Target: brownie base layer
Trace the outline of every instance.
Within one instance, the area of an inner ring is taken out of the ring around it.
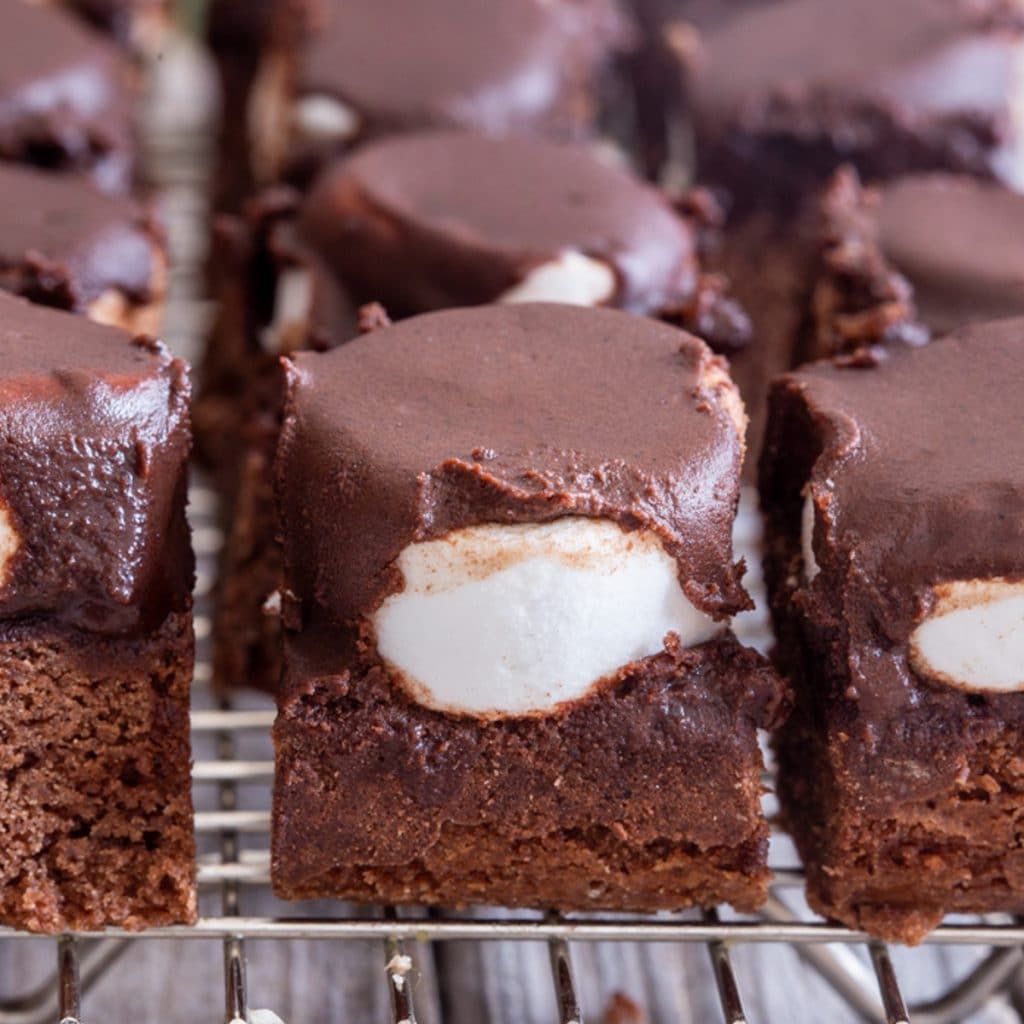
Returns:
[[[743,913],[755,913],[766,898],[770,874],[764,866],[769,831],[760,829],[743,845],[702,851],[688,844],[663,841],[639,844],[620,839],[611,828],[567,829],[525,837],[490,827],[452,826],[444,828],[435,848],[404,865],[388,866],[362,864],[328,870],[300,885],[277,892],[288,899],[314,899],[328,894],[356,902],[459,906],[489,904],[507,907],[548,908],[568,911],[598,909],[639,913],[727,903]]]
[[[156,632],[146,637],[101,637],[57,630],[37,622],[4,626],[0,632],[0,816],[0,919],[5,925],[45,933],[116,926],[133,929],[193,921],[195,917],[195,855],[192,815],[188,708],[193,659],[191,616],[172,614]]]
[[[806,867],[808,902],[818,913],[887,940],[916,945],[949,913],[1020,912],[1024,909],[1024,851],[1019,844],[1024,827],[1024,743],[1018,730],[1006,728],[979,746],[969,755],[965,776],[946,792],[891,808],[888,813],[866,812],[857,798],[859,787],[846,784],[835,753],[804,715],[796,715],[778,735],[779,788],[785,826],[792,835]]]
[[[459,905],[474,903],[580,910],[603,909],[650,911],[729,902],[743,911],[754,911],[766,897],[768,829],[760,807],[762,765],[756,728],[774,724],[785,700],[782,685],[766,662],[728,637],[700,648],[647,659],[602,692],[545,717],[483,721],[435,713],[410,701],[380,666],[340,675],[323,652],[327,637],[288,636],[277,725],[272,870],[275,891],[284,898],[333,897],[369,901]]]

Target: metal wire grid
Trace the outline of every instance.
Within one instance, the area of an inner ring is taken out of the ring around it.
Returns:
[[[389,989],[393,1024],[416,1024],[408,943],[527,941],[547,944],[560,1024],[583,1024],[570,947],[575,942],[678,942],[703,945],[709,956],[725,1024],[745,1024],[747,1018],[730,951],[741,945],[788,942],[865,1020],[897,1024],[951,1024],[961,1021],[1007,983],[1020,967],[1024,924],[1013,922],[946,923],[930,935],[929,943],[990,946],[990,952],[969,974],[936,1000],[908,1008],[887,947],[861,934],[818,920],[807,920],[792,909],[783,894],[804,884],[800,869],[778,870],[769,900],[759,919],[723,920],[714,908],[691,920],[677,916],[621,917],[538,915],[530,920],[448,915],[409,916],[387,907],[377,916],[349,916],[341,904],[336,916],[308,918],[242,916],[239,909],[241,888],[269,886],[269,810],[239,808],[238,786],[258,782],[268,796],[273,773],[272,760],[244,760],[236,755],[243,734],[266,732],[273,723],[273,711],[236,709],[228,704],[192,713],[192,727],[197,744],[214,739],[215,757],[195,762],[192,776],[197,788],[215,787],[217,809],[195,813],[197,834],[217,840],[217,852],[200,856],[198,879],[202,891],[220,891],[220,914],[201,918],[197,924],[132,933],[116,930],[60,936],[56,941],[57,966],[51,980],[26,995],[0,1001],[0,1024],[39,1024],[57,1019],[62,1024],[81,1022],[83,997],[131,943],[166,938],[220,942],[223,950],[224,1024],[271,1024],[275,1016],[250,1009],[247,992],[246,943],[250,940],[350,939],[379,941]],[[210,620],[202,613],[220,533],[211,525],[213,498],[205,489],[194,489],[192,506],[200,568],[197,690],[206,688],[210,663],[204,655]],[[858,943],[869,949],[871,970],[851,951]],[[0,938],[26,938],[25,934],[0,928]],[[260,842],[257,849],[244,848],[246,835]]]

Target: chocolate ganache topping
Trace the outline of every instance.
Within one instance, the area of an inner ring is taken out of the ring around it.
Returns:
[[[131,200],[104,195],[79,179],[0,163],[0,194],[5,198],[0,221],[0,286],[45,304],[82,312],[108,289],[117,289],[138,303],[151,299],[160,233],[156,223]]]
[[[327,171],[301,208],[299,236],[350,286],[357,301],[378,300],[395,316],[495,301],[523,280],[530,271],[570,250],[605,264],[614,272],[615,286],[605,303],[640,313],[656,312],[689,300],[696,287],[698,270],[693,229],[658,192],[622,170],[604,163],[588,148],[527,139],[497,139],[455,132],[437,132],[395,138],[369,145]]]
[[[843,580],[842,593],[851,630],[860,622],[884,634],[886,645],[904,642],[926,611],[930,587],[945,581],[1021,576],[1024,566],[1024,415],[1018,395],[1024,378],[1024,319],[1012,319],[962,329],[923,348],[896,347],[866,362],[813,364],[780,379],[774,387],[773,408],[801,416],[807,425],[807,453],[794,452],[788,463],[778,458],[781,429],[789,417],[778,416],[768,440],[766,493],[774,494],[778,483],[803,462],[815,512],[813,551],[823,579]],[[885,609],[881,619],[872,609]]]
[[[68,625],[103,632],[124,632],[141,626],[188,604],[193,567],[185,524],[174,513],[185,482],[185,462],[190,444],[188,407],[190,391],[186,368],[154,340],[138,339],[72,314],[39,307],[0,292],[0,533],[3,567],[0,576],[0,618],[48,615]]]
[[[949,169],[1019,181],[1021,142],[1013,107],[1024,25],[1019,6],[1000,0],[902,0],[897,4],[886,0],[785,0],[745,12],[707,34],[695,66],[700,129],[708,155],[703,171],[712,181],[726,176],[730,185],[741,167],[760,176],[763,188],[798,201],[810,186],[820,185],[842,160],[851,160],[868,179],[889,177],[915,170]]]
[[[911,281],[920,313],[932,329],[940,333],[970,322],[1024,315],[1024,196],[995,183],[982,182],[967,177],[937,174],[900,179],[880,188],[875,212],[879,244],[894,266]]]
[[[309,46],[300,68],[299,93],[331,95],[359,113],[364,136],[428,126],[462,126],[493,132],[535,130],[542,124],[569,129],[578,116],[579,88],[590,81],[611,50],[625,39],[627,30],[618,8],[608,0],[509,0],[497,5],[465,0],[332,0],[317,6]]]
[[[132,110],[128,100],[132,67],[117,46],[78,23],[70,13],[18,0],[0,0],[4,30],[11,42],[0,65],[0,159],[29,163],[50,169],[72,169],[88,174],[106,192],[124,192],[130,187],[132,168]]]
[[[732,558],[731,532],[738,494],[745,418],[723,364],[700,340],[668,325],[608,310],[540,304],[449,311],[412,318],[324,354],[301,353],[286,362],[289,392],[277,466],[278,498],[287,527],[285,543],[286,577],[301,603],[304,620],[354,625],[400,585],[393,563],[407,545],[477,524],[544,522],[571,515],[609,518],[624,528],[652,530],[677,562],[684,593],[699,608],[720,620],[750,605]]]

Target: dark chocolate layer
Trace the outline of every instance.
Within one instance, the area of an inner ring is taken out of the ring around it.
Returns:
[[[1018,850],[1020,743],[1024,704],[1016,692],[970,692],[917,671],[910,662],[910,635],[932,608],[934,586],[951,580],[1024,579],[1024,416],[1017,394],[1021,388],[1024,319],[968,328],[923,348],[895,347],[834,364],[818,363],[781,379],[775,387],[760,482],[768,522],[766,570],[781,658],[797,690],[794,715],[779,734],[780,794],[788,823],[807,865],[810,901],[822,912],[887,938],[916,943],[947,911],[1012,911],[1024,906],[1024,864]],[[800,538],[806,484],[816,510],[812,552],[820,571],[809,580]]]
[[[698,147],[702,177],[728,185],[743,204],[755,199],[792,204],[824,180],[844,159],[870,178],[882,178],[919,170],[941,169],[1021,180],[1020,140],[1012,122],[1022,18],[1007,2],[971,4],[957,0],[860,0],[783,0],[734,18],[707,33],[694,61],[697,96]]]
[[[78,628],[119,633],[162,621],[169,611],[188,607],[193,565],[184,518],[185,461],[190,447],[189,385],[186,367],[152,339],[136,339],[78,316],[41,308],[0,292],[0,503],[19,542],[0,582],[0,618],[46,615]]]
[[[156,298],[152,293],[162,242],[160,231],[151,217],[132,201],[99,193],[85,182],[69,176],[52,175],[34,169],[0,164],[0,195],[4,196],[0,219],[0,287],[46,304],[82,313],[105,292],[114,288],[134,302],[145,303]]]
[[[998,185],[950,175],[930,175],[897,180],[880,188],[874,213],[880,247],[892,264],[910,280],[920,315],[937,334],[967,323],[1024,315],[1024,196]]]
[[[0,0],[0,14],[9,41],[0,66],[0,159],[29,163],[53,170],[73,170],[90,176],[105,192],[124,192],[130,187],[133,167],[132,106],[129,100],[132,69],[115,45],[81,26],[70,13],[18,0]]]
[[[602,161],[588,148],[522,139],[495,139],[469,134],[441,132],[400,137],[368,146],[326,172],[301,209],[299,235],[350,289],[357,303],[380,300],[392,316],[495,301],[538,266],[572,250],[607,264],[614,273],[617,288],[606,304],[648,314],[680,306],[691,300],[699,283],[695,233],[658,192]]]
[[[1024,320],[1015,319],[965,329],[923,348],[896,347],[878,355],[876,361],[812,365],[781,379],[774,389],[773,404],[783,408],[796,401],[814,426],[812,435],[821,447],[803,467],[819,514],[813,545],[823,578],[845,579],[844,598],[851,625],[872,619],[869,607],[885,607],[885,621],[871,623],[890,644],[902,643],[923,613],[930,585],[945,580],[1024,574],[1024,518],[1019,514],[1024,498],[1024,406],[1018,401],[1024,343]],[[773,493],[775,473],[798,474],[800,456],[784,457],[771,433],[765,455],[769,494]]]
[[[571,515],[613,518],[626,528],[654,530],[678,562],[680,578],[690,601],[714,616],[723,618],[748,604],[732,560],[731,537],[743,451],[735,399],[722,365],[699,340],[667,325],[619,312],[550,305],[527,305],[450,311],[410,319],[324,354],[299,353],[288,366],[289,394],[278,464],[278,487],[285,530],[286,577],[302,605],[303,619],[355,624],[394,587],[392,563],[409,543],[444,535],[451,530],[487,522],[538,522]]]
[[[345,102],[363,119],[363,136],[434,126],[457,126],[495,132],[535,129],[545,124],[571,130],[579,112],[571,108],[587,99],[577,93],[582,83],[591,84],[594,73],[623,36],[624,27],[616,5],[608,0],[509,0],[497,7],[472,0],[331,0],[318,6],[307,53],[301,64],[298,92],[331,94]]]

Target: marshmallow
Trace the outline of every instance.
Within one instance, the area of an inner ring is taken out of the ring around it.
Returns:
[[[409,545],[396,560],[406,586],[383,602],[373,618],[379,654],[406,683],[415,699],[433,709],[482,717],[512,716],[545,713],[590,694],[603,680],[630,663],[663,651],[666,634],[675,633],[684,646],[696,646],[716,636],[724,627],[696,608],[682,592],[677,565],[653,533],[626,532],[610,521],[568,517],[547,524],[485,525],[458,530],[442,539]]]
[[[1013,82],[1009,94],[1010,115],[1007,141],[995,155],[994,162],[996,172],[1010,188],[1024,192],[1024,45],[1018,45],[1015,49],[1013,64]]]
[[[801,537],[803,560],[804,580],[810,584],[820,571],[815,555],[813,545],[813,539],[816,515],[816,508],[809,488],[804,497],[802,512]]]
[[[349,141],[359,133],[361,122],[359,116],[354,110],[334,97],[318,94],[311,94],[297,99],[293,107],[292,124],[294,133],[301,141],[329,143]]]
[[[575,250],[567,250],[554,260],[537,266],[517,285],[499,297],[498,301],[504,303],[545,302],[557,302],[571,305],[598,306],[610,300],[616,292],[616,280],[614,272],[605,262],[588,257]]]
[[[0,586],[5,585],[8,577],[10,564],[20,545],[20,540],[9,511],[5,505],[0,504]]]
[[[935,588],[935,603],[929,615],[914,631],[910,644],[910,663],[919,673],[971,690],[1002,691],[1024,690],[1024,582],[1012,582],[999,578],[947,582]]]
[[[273,320],[261,333],[261,344],[264,350],[270,353],[287,353],[300,347],[308,332],[313,302],[313,277],[308,270],[292,267],[283,270],[278,276]]]

